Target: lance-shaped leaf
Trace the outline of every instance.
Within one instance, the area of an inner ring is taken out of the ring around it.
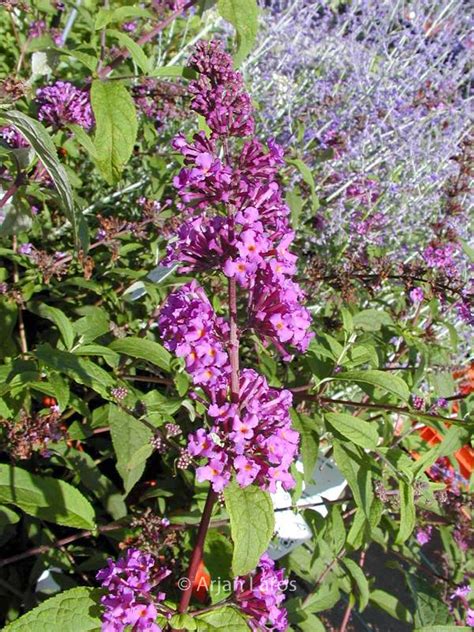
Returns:
[[[15,111],[1,112],[1,118],[14,127],[28,142],[34,150],[48,173],[60,197],[67,218],[71,224],[75,241],[79,241],[85,250],[88,246],[87,226],[79,210],[74,202],[71,186],[65,170],[59,161],[55,145],[45,128],[37,121],[21,112]]]
[[[28,514],[57,524],[83,529],[91,529],[95,527],[95,516],[93,507],[81,493],[71,485],[63,481],[50,477],[44,477],[33,474],[21,468],[7,465],[0,465],[0,502],[15,505]]]
[[[366,371],[347,371],[335,374],[330,378],[333,380],[341,380],[354,382],[360,384],[365,384],[380,388],[394,395],[400,399],[405,401],[409,400],[410,392],[406,383],[400,377],[393,375],[388,375],[386,372],[377,370],[368,370]]]
[[[135,106],[132,98],[124,84],[119,81],[108,81],[94,80],[91,87],[91,103],[96,122],[95,145],[95,157],[96,163],[103,177],[109,184],[113,184],[119,180],[123,169],[131,156],[136,138],[138,126]]]
[[[258,30],[258,17],[259,11],[256,0],[218,0],[217,4],[217,8],[221,16],[233,25],[237,34],[237,50],[234,59],[235,65],[238,66],[252,49]]]
[[[127,495],[135,484],[141,477],[145,468],[146,462],[153,450],[150,441],[152,434],[151,430],[144,424],[125,412],[117,406],[111,404],[109,410],[109,421],[111,432],[112,441],[117,458],[117,469],[123,480],[125,492]]]
[[[371,423],[344,413],[326,413],[325,418],[331,430],[341,435],[346,439],[364,448],[375,450],[378,440],[378,433],[376,427]]]

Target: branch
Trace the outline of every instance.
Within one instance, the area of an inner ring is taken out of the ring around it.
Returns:
[[[183,590],[179,606],[179,613],[185,613],[188,608],[191,598],[193,585],[199,565],[202,559],[205,539],[209,526],[213,508],[217,498],[217,494],[210,487],[197,535],[196,543],[193,550],[187,574],[188,581],[184,590]]]
[[[406,415],[410,415],[432,419],[433,420],[451,423],[462,420],[436,415],[430,413],[413,410],[407,407],[402,407],[386,404],[377,404],[348,400],[328,398],[315,395],[308,395],[303,397],[300,399],[323,403],[343,405],[356,408],[363,408],[377,410],[382,410],[391,412],[395,412]]]
[[[340,627],[339,632],[345,632],[350,619],[353,607],[353,603],[349,599],[349,602],[346,608],[342,622]],[[363,568],[365,563],[366,551],[362,550],[360,555],[359,562],[359,568]]]
[[[68,536],[58,540],[48,545],[42,545],[28,549],[28,550],[0,560],[0,568],[15,563],[33,556],[43,554],[53,549],[60,548],[77,540],[89,537],[94,536],[98,533],[103,533],[122,528],[123,525],[115,522],[97,528],[97,531],[85,530],[79,532],[79,533]]]
[[[173,12],[163,20],[153,29],[139,38],[136,43],[140,46],[142,46],[153,39],[173,21],[182,14],[196,4],[197,0],[189,0],[183,7]],[[99,70],[98,75],[100,79],[104,79],[119,65],[130,56],[129,50],[124,49],[119,52],[116,57],[112,59],[109,65]]]

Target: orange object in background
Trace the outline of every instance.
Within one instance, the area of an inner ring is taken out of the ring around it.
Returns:
[[[199,565],[197,571],[193,584],[192,591],[192,595],[201,603],[206,603],[208,596],[208,592],[210,585],[211,579],[210,575],[205,568],[202,559]]]
[[[469,446],[464,446],[455,453],[454,456],[459,465],[461,475],[468,481],[474,468],[474,450]],[[430,446],[440,443],[443,437],[434,429],[430,427],[424,426],[419,432],[420,437]]]
[[[474,451],[470,446],[466,445],[457,451],[454,456],[459,465],[460,472],[463,478],[469,481],[474,468]],[[453,372],[453,378],[459,381],[459,394],[465,396],[474,392],[474,362],[471,362],[468,368],[458,370]],[[420,436],[428,445],[432,446],[441,442],[442,437],[435,429],[425,426],[419,432]],[[460,409],[458,404],[455,400],[452,405],[452,409],[453,413],[457,413]]]

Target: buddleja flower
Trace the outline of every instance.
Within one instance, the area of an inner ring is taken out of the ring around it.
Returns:
[[[6,143],[10,148],[15,149],[25,148],[29,146],[28,142],[24,138],[14,127],[9,126],[0,128],[0,139]]]
[[[209,407],[208,414],[212,421],[212,425],[209,430],[201,429],[189,436],[188,449],[191,456],[205,458],[206,462],[197,469],[197,477],[199,481],[209,480],[216,492],[221,491],[230,481],[232,471],[236,471],[236,479],[241,487],[246,487],[254,482],[262,488],[274,492],[279,481],[286,490],[294,486],[294,480],[288,470],[295,458],[298,448],[299,434],[291,428],[291,421],[289,410],[292,404],[292,395],[290,391],[270,388],[265,378],[252,369],[243,369],[240,376],[240,390],[238,403],[229,403],[226,391],[219,390],[214,393],[213,402]]]
[[[71,123],[76,124],[86,129],[90,129],[94,125],[94,120],[88,91],[77,87],[69,82],[57,81],[56,83],[38,90],[36,94],[36,99],[38,106],[38,116],[39,120],[58,128]]]
[[[289,209],[283,199],[277,172],[283,161],[283,150],[272,138],[265,144],[252,137],[235,146],[230,144],[229,137],[250,135],[254,129],[250,99],[245,91],[241,74],[233,69],[231,57],[225,52],[220,42],[198,42],[189,64],[201,74],[191,85],[192,107],[205,117],[212,134],[208,138],[202,131],[189,141],[182,135],[177,136],[172,146],[184,156],[184,166],[173,182],[181,199],[179,207],[185,218],[169,246],[164,265],[179,263],[181,271],[218,271],[240,287],[242,299],[247,301],[245,312],[247,316],[241,331],[253,330],[265,344],[272,343],[285,360],[291,359],[291,348],[305,352],[311,339],[309,313],[302,305],[304,294],[293,278],[296,271],[296,257],[289,251],[295,235],[288,226]],[[275,491],[279,482],[287,489],[295,485],[289,470],[298,450],[298,434],[291,428],[290,409],[293,399],[289,391],[270,388],[265,378],[249,368],[240,372],[240,392],[231,394],[231,364],[227,352],[229,325],[222,319],[217,317],[203,291],[194,281],[173,292],[163,306],[158,322],[165,347],[184,358],[195,385],[200,386],[207,398],[210,427],[200,429],[189,437],[188,454],[202,461],[196,472],[198,481],[209,481],[216,492],[222,491],[234,473],[238,484],[245,487],[253,483],[266,490]]]
[[[161,628],[155,623],[158,614],[156,603],[165,600],[165,594],[161,592],[156,592],[155,587],[170,574],[170,570],[163,568],[157,568],[154,557],[137,549],[129,548],[124,556],[115,561],[109,558],[107,567],[99,571],[96,577],[107,592],[100,600],[104,608],[102,632],[122,632],[129,627],[137,632],[161,632]]]
[[[418,543],[422,546],[426,544],[431,540],[432,532],[432,526],[430,525],[425,526],[427,527],[422,528],[418,528],[415,536]]]
[[[201,385],[210,391],[218,387],[230,372],[229,358],[224,346],[227,341],[228,327],[227,323],[216,315],[203,289],[198,285],[196,281],[192,281],[170,294],[159,315],[158,324],[161,332],[165,347],[180,357],[184,357],[187,371],[191,374],[193,381],[196,385]]]
[[[238,577],[234,582],[235,599],[243,612],[249,616],[248,622],[252,630],[257,631],[265,630],[284,631],[288,628],[287,611],[281,605],[285,598],[284,590],[288,587],[288,580],[284,580],[284,570],[275,570],[275,563],[265,554],[261,558],[255,571],[248,577]]]
[[[189,142],[180,134],[172,145],[184,156],[185,166],[173,182],[182,200],[181,209],[188,216],[179,229],[175,240],[170,243],[164,265],[176,262],[182,263],[181,272],[219,270],[249,291],[248,328],[254,329],[264,340],[273,342],[286,360],[292,356],[285,347],[290,345],[301,351],[306,350],[313,334],[309,333],[310,315],[301,304],[304,299],[303,292],[291,278],[296,272],[296,257],[289,251],[295,235],[288,226],[289,209],[282,197],[277,172],[283,161],[283,149],[271,138],[266,145],[254,138],[245,142],[239,152],[232,156],[227,149],[227,161],[219,158],[218,143],[219,137],[234,134],[232,121],[243,116],[239,104],[220,105],[228,110],[225,126],[213,128],[209,121],[214,116],[211,111],[200,109],[214,133],[209,139],[202,131]],[[242,75],[232,69],[232,61],[219,42],[201,42],[196,47],[191,63],[202,74],[193,87],[193,104],[211,96],[220,87],[243,91]],[[225,215],[216,213],[216,208],[231,211]],[[245,107],[243,111],[250,117],[250,111]]]
[[[200,73],[199,79],[194,81],[190,82],[189,89],[194,96],[191,107],[197,112],[206,118],[206,122],[213,132],[222,136],[247,136],[253,132],[254,126],[251,101],[249,96],[245,90],[241,73],[233,71],[233,62],[231,56],[223,50],[221,42],[215,41],[201,41],[196,45],[194,54],[190,57],[189,66]]]

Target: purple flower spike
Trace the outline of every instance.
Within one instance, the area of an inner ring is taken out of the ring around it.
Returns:
[[[125,556],[115,561],[109,558],[107,567],[102,569],[97,573],[96,578],[107,592],[100,600],[105,609],[102,619],[102,632],[122,632],[130,625],[135,632],[161,632],[161,628],[156,624],[157,612],[156,603],[165,600],[165,593],[156,592],[156,586],[172,572],[164,568],[158,569],[154,557],[137,549],[127,549]]]
[[[250,617],[248,622],[252,630],[256,632],[262,630],[285,631],[288,626],[287,611],[281,605],[285,598],[284,590],[288,587],[288,580],[284,580],[284,570],[275,570],[275,563],[265,554],[261,558],[256,570],[249,577],[239,577],[235,579],[234,584],[235,598],[242,611]]]
[[[38,116],[39,120],[58,128],[72,123],[80,126],[88,130],[94,125],[94,120],[88,90],[81,89],[68,82],[59,81],[54,84],[38,90],[36,96],[38,107],[39,105]]]

